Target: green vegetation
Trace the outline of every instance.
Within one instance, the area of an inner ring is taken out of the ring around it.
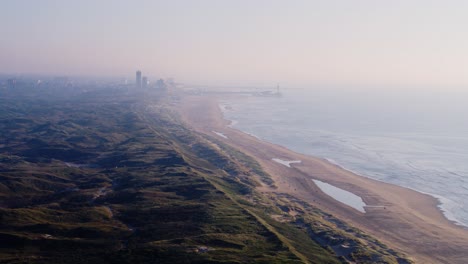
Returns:
[[[328,215],[288,196],[263,195],[255,191],[260,181],[273,186],[269,177],[253,159],[211,138],[191,132],[178,121],[163,101],[148,96],[144,99],[118,91],[107,92],[77,93],[71,99],[63,96],[50,97],[13,95],[0,100],[0,218],[0,262],[5,263],[277,263],[341,263],[349,260],[360,262],[405,263],[397,253],[390,254],[388,249],[380,243]],[[339,258],[332,246],[344,244],[354,246],[348,253]],[[292,207],[299,215],[289,214]]]

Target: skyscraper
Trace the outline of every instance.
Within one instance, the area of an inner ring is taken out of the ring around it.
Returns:
[[[8,79],[7,82],[7,86],[9,89],[13,89],[16,88],[16,79]]]
[[[146,89],[148,84],[148,80],[146,76],[143,76],[142,81],[142,88],[145,89]]]
[[[136,88],[141,89],[142,87],[141,71],[138,70],[136,73]]]

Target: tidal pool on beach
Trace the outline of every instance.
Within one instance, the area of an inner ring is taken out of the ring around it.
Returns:
[[[316,185],[326,194],[330,196],[336,200],[349,206],[363,213],[365,213],[366,212],[364,208],[367,205],[363,202],[362,198],[352,193],[332,185],[318,180],[313,180]]]
[[[291,164],[297,163],[301,163],[301,161],[299,160],[291,160],[291,161],[279,159],[280,158],[273,158],[272,160],[278,163],[288,167],[290,168],[291,166]]]

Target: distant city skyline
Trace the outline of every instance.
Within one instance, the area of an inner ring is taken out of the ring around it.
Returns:
[[[91,1],[16,0],[1,2],[0,31],[0,74],[36,74],[127,77],[138,68],[150,79],[172,77],[181,82],[226,85],[277,85],[306,85],[310,84],[399,85],[468,86],[468,35],[465,28],[468,23],[468,2],[459,0],[443,1],[420,0],[406,1],[339,0],[321,1],[260,1],[218,1],[214,0],[136,1],[113,0]]]

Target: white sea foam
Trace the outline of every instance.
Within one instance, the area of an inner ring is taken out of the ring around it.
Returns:
[[[232,127],[233,127],[237,125],[238,123],[238,121],[236,120],[230,120],[230,124],[227,126]]]
[[[349,206],[363,213],[366,213],[365,209],[366,205],[363,201],[361,197],[342,189],[327,183],[317,180],[313,180],[316,185],[326,194],[330,196],[336,200]]]
[[[437,198],[440,203],[438,206],[439,208],[447,219],[455,223],[456,225],[465,226],[464,223],[459,220],[452,212],[455,211],[460,210],[459,205],[451,200],[441,196],[427,193],[427,194]]]
[[[228,109],[230,109],[229,105],[225,102],[219,102],[218,105],[221,111],[221,112],[225,113]]]
[[[300,163],[303,161],[299,160],[293,160],[289,161],[276,158],[273,158],[272,160],[278,163],[288,167],[290,168],[292,166],[290,165],[296,163]]]

